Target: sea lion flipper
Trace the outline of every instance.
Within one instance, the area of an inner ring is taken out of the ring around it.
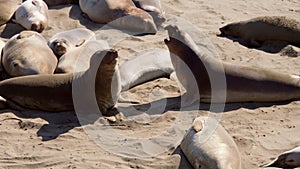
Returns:
[[[12,22],[17,23],[16,19],[12,18],[12,20],[11,18]]]
[[[200,118],[196,118],[193,123],[192,127],[195,132],[198,132],[202,130],[203,126],[203,124]]]
[[[6,99],[5,99],[1,97],[0,98],[0,109],[4,109],[8,108],[7,102]]]
[[[254,39],[249,39],[251,40],[246,41],[247,45],[251,47],[261,47],[262,45],[262,43]]]
[[[84,44],[86,40],[85,39],[81,39],[80,42],[79,40],[75,46],[78,47],[79,47]]]

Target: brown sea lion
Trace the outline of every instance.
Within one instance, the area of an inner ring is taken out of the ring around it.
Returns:
[[[12,17],[13,16],[15,12],[21,4],[22,2],[22,0],[0,0],[1,11],[0,12],[0,26],[7,23]]]
[[[248,45],[253,46],[261,46],[261,42],[268,40],[277,40],[286,41],[291,43],[299,47],[300,47],[300,22],[294,19],[290,19],[286,17],[282,16],[267,16],[261,17],[256,18],[246,21],[238,22],[229,24],[221,28],[220,29],[221,33],[227,35],[245,40]]]
[[[94,93],[98,104],[99,110],[103,113],[108,109],[114,106],[115,102],[114,98],[118,98],[121,89],[119,81],[120,81],[117,63],[118,53],[114,50],[104,50],[102,51],[98,51],[93,55],[90,63],[90,67],[87,71],[83,72],[64,74],[42,75],[35,75],[12,78],[0,82],[0,96],[1,96],[8,101],[12,102],[23,108],[40,110],[52,112],[69,111],[74,110],[73,100],[72,85],[74,82],[85,83],[89,84],[94,83],[95,87]],[[83,89],[88,87],[86,86],[82,86]],[[110,90],[113,88],[117,90]],[[113,81],[114,85],[112,86]]]
[[[195,169],[241,169],[241,158],[237,146],[232,138],[217,120],[209,117],[199,117],[194,120],[193,125],[187,132],[180,146],[181,149],[189,161]]]
[[[200,50],[189,35],[176,26],[170,25],[165,28],[168,30],[170,40],[166,39],[164,40],[169,49],[171,54],[171,60],[178,78],[180,82],[187,91],[186,94],[194,99],[193,101],[200,99],[201,102],[223,103],[228,102],[273,102],[280,101],[295,100],[300,98],[300,76],[285,74],[280,72],[261,68],[230,64],[217,59],[213,57],[208,56]],[[186,69],[182,69],[184,66],[192,72],[187,74]],[[198,92],[200,94],[199,98],[193,98]],[[194,78],[195,83],[191,82]],[[180,60],[183,62],[178,62]]]
[[[135,32],[139,34],[146,33],[156,33],[157,29],[152,17],[146,12],[136,7],[134,3],[130,0],[79,0],[79,4],[82,11],[84,13],[93,21],[97,23],[106,24],[119,28],[126,30]]]
[[[50,48],[48,47],[47,42],[42,35],[34,31],[23,31],[19,34],[17,34],[8,40],[3,49],[2,54],[2,64],[7,73],[11,76],[19,76],[39,74],[53,74],[54,71],[57,65],[57,59]]]

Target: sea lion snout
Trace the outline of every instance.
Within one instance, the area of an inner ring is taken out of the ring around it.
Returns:
[[[60,56],[64,55],[67,51],[67,46],[66,42],[67,43],[66,41],[62,39],[57,39],[59,40],[55,40],[53,43],[53,49],[54,53],[58,56]]]
[[[37,31],[35,32],[41,33],[45,28],[43,24],[41,23],[34,23],[31,25],[31,30],[33,31]]]
[[[103,59],[101,63],[106,64],[115,64],[117,61],[118,56],[118,52],[116,50],[110,49],[111,50],[106,50],[104,51],[106,54]]]
[[[221,33],[219,36],[225,37],[227,32],[229,31],[229,26],[227,25],[225,26],[224,26],[220,28],[219,29],[219,30]]]

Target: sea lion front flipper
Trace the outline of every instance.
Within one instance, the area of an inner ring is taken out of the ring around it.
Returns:
[[[24,111],[29,110],[22,107],[11,101],[7,100],[4,98],[0,96],[0,109],[11,109],[19,111]]]
[[[7,103],[6,99],[5,99],[0,96],[0,109],[5,109],[9,107]]]
[[[246,41],[247,46],[256,48],[257,47],[261,47],[262,45],[262,43],[254,39],[251,39]]]
[[[75,46],[78,47],[79,47],[84,44],[86,40],[85,39],[81,39],[80,42],[79,40]]]

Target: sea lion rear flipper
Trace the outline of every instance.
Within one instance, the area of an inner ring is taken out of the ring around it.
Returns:
[[[195,132],[198,132],[202,130],[203,126],[202,120],[200,118],[196,118],[193,123],[192,127]]]

